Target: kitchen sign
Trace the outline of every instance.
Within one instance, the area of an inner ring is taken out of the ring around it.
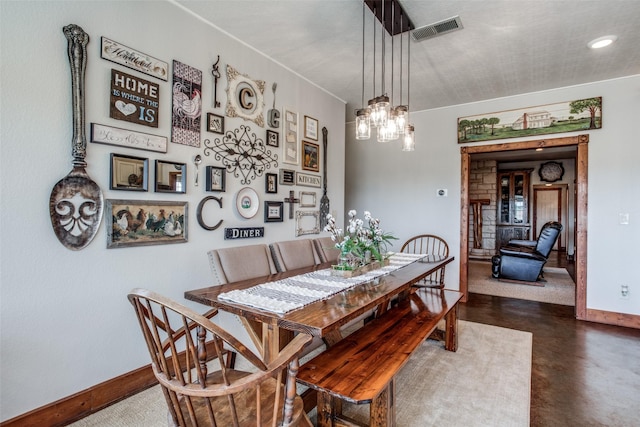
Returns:
[[[116,119],[157,128],[158,124],[159,96],[159,85],[155,83],[112,69],[111,76],[110,117]]]

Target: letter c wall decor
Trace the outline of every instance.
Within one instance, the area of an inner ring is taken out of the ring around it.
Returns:
[[[200,226],[206,230],[211,230],[209,231],[216,230],[222,224],[223,220],[220,220],[216,225],[212,226],[208,226],[204,221],[202,217],[202,211],[205,204],[210,200],[216,200],[218,203],[220,208],[222,208],[222,198],[214,196],[208,196],[201,200],[198,205],[196,214],[197,216],[197,220]]]
[[[265,126],[263,114],[264,106],[264,95],[265,81],[259,80],[252,80],[249,76],[241,74],[231,66],[227,64],[227,79],[228,81],[226,115],[229,117],[238,117],[255,122],[260,128]]]

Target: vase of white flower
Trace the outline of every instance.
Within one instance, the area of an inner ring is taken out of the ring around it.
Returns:
[[[336,248],[340,249],[341,253],[337,264],[333,266],[331,273],[351,277],[382,266],[388,263],[387,254],[387,247],[391,241],[396,239],[392,234],[383,232],[379,227],[380,221],[372,217],[367,210],[364,215],[367,222],[366,227],[364,221],[356,217],[357,213],[354,209],[348,212],[349,222],[345,232],[336,226],[335,218],[331,215],[327,215],[327,224],[324,230],[330,232]]]

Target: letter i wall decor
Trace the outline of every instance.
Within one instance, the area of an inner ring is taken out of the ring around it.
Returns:
[[[199,148],[200,144],[201,110],[201,96],[202,72],[190,66],[174,60],[173,63],[173,83],[172,136],[172,142]]]

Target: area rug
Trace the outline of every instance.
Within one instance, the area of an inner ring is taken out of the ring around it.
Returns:
[[[397,399],[396,418],[398,427],[457,426],[475,427],[494,426],[529,426],[531,377],[532,333],[463,321],[459,321],[459,347],[456,353],[444,351],[442,343],[428,340],[419,347],[397,378]],[[167,407],[158,385],[70,425],[76,427],[167,426]],[[368,419],[368,404],[344,409],[346,414],[360,419]]]
[[[533,286],[495,279],[491,275],[491,262],[469,261],[468,276],[468,291],[474,293],[520,299],[556,304],[575,306],[575,284],[566,269],[547,267],[543,269],[545,281],[544,286]]]

